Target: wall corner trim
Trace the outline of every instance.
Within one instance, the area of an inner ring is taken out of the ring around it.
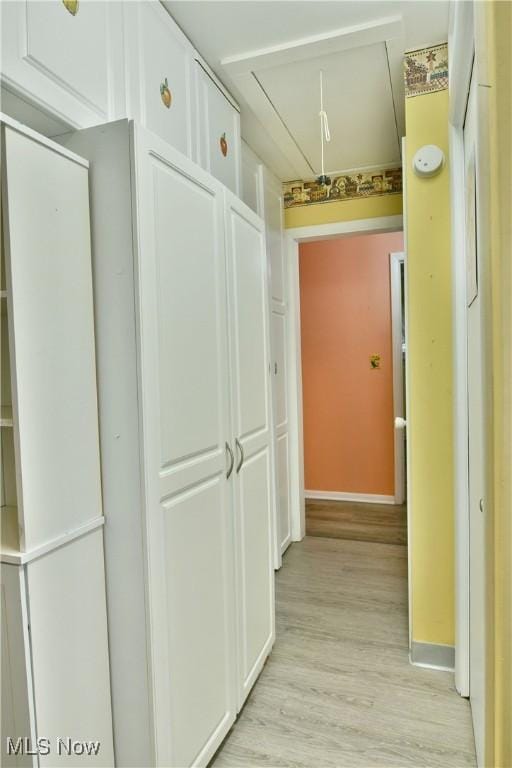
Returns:
[[[455,647],[451,645],[418,642],[413,640],[411,644],[410,659],[411,664],[423,667],[453,671],[455,666]]]

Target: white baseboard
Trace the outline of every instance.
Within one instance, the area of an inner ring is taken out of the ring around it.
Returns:
[[[410,653],[410,660],[413,665],[428,668],[453,671],[455,664],[455,650],[454,646],[428,643],[412,641]]]
[[[305,499],[329,500],[346,501],[364,503],[387,504],[395,504],[395,497],[388,495],[366,494],[326,491],[309,490],[305,490]]]

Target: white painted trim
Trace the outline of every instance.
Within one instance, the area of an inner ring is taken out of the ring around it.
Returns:
[[[289,320],[288,329],[288,348],[287,353],[289,377],[288,389],[289,411],[289,435],[290,497],[290,508],[292,541],[300,541],[305,535],[304,459],[303,452],[303,418],[300,313],[299,258],[298,241],[289,237],[285,229],[288,279],[288,301],[289,309],[288,316]]]
[[[470,83],[474,49],[473,3],[451,3],[451,11],[449,40],[450,70],[449,97],[449,120],[452,256],[453,346],[454,475],[455,511],[455,613],[455,685],[461,696],[469,696],[470,690],[469,660],[470,656],[469,641],[469,488],[468,465],[468,434],[467,329],[465,239],[465,204],[463,128]]]
[[[403,225],[403,215],[398,215],[296,228],[285,230],[288,280],[289,322],[288,358],[289,368],[290,469],[291,487],[291,519],[292,541],[300,541],[305,535],[305,497],[304,474],[303,417],[301,348],[300,337],[300,297],[299,274],[299,243],[335,238],[361,233],[371,234],[401,230]],[[409,560],[411,556],[410,546],[408,550]]]
[[[402,347],[402,299],[401,276],[401,264],[405,264],[405,255],[403,251],[389,254],[390,264],[391,311],[392,328],[393,384],[394,434],[394,504],[403,504],[405,499],[405,430],[395,426],[395,419],[405,417],[404,396],[404,371]]]
[[[74,540],[104,525],[105,521],[105,517],[101,516],[93,519],[73,530],[65,533],[48,542],[33,549],[24,552],[8,553],[0,553],[0,559],[2,563],[16,565],[23,565],[36,559],[41,557],[51,551],[57,549]]]
[[[0,111],[0,125],[4,125],[38,143],[52,151],[88,169],[89,167],[89,162],[75,153],[62,146],[51,139],[37,132]]]
[[[407,536],[408,558],[408,618],[409,648],[411,648],[412,640],[413,616],[412,583],[413,576],[412,571],[413,545],[412,547],[413,517],[412,510],[414,505],[411,478],[411,457],[410,440],[406,442],[406,472],[407,494]],[[408,299],[409,295],[408,286],[408,261],[406,257],[404,261],[405,321],[405,342],[407,351],[405,363],[405,394],[406,414],[410,416],[410,372],[409,365],[410,357],[408,353],[409,347],[409,310]],[[403,172],[403,212],[404,224],[403,228],[404,248],[404,253],[408,254],[407,221],[407,174]],[[402,137],[402,159],[404,167],[406,162],[406,138]]]
[[[232,75],[261,70],[331,54],[350,49],[386,41],[403,35],[403,22],[400,14],[334,30],[327,32],[298,39],[273,46],[252,51],[239,55],[227,57],[221,60],[222,67]]]
[[[390,495],[368,494],[340,492],[328,491],[305,490],[304,494],[306,499],[342,501],[361,503],[369,503],[395,505],[395,497]]]
[[[337,222],[325,224],[292,228],[286,230],[287,238],[301,242],[306,242],[338,238],[345,235],[349,236],[359,233],[372,233],[372,234],[389,232],[401,230],[403,226],[403,215],[397,215],[342,222]]]

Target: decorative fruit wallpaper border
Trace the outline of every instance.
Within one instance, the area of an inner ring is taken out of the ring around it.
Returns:
[[[404,81],[406,98],[447,89],[448,85],[448,44],[444,43],[439,45],[406,53],[404,57]]]
[[[368,197],[402,193],[402,167],[389,168],[391,169],[368,171],[358,171],[331,177],[329,185],[321,185],[316,181],[303,181],[299,180],[283,183],[284,208],[288,208],[320,203],[337,202],[342,200],[357,199]]]

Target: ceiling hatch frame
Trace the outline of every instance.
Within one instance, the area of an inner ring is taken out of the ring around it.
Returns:
[[[405,103],[403,91],[403,55],[405,42],[403,19],[399,14],[358,25],[337,29],[325,34],[312,36],[222,59],[220,63],[236,87],[244,96],[244,100],[267,131],[270,137],[281,151],[294,171],[295,178],[307,179],[317,175],[258,79],[257,73],[270,68],[325,56],[377,43],[385,43],[389,69],[389,74],[395,119],[395,126],[400,145],[402,136],[405,132]]]

